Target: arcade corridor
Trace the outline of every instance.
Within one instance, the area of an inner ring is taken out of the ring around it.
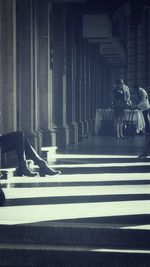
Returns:
[[[61,175],[42,177],[15,177],[11,175],[1,178],[1,185],[6,197],[6,203],[0,209],[0,267],[150,267],[150,157],[140,160],[136,157],[142,152],[145,141],[145,135],[137,135],[119,140],[112,136],[99,136],[99,129],[95,135],[96,110],[112,109],[112,89],[118,77],[123,79],[133,97],[133,87],[136,82],[146,90],[150,98],[150,5],[149,0],[26,0],[0,0],[0,134],[21,130],[40,154],[43,147],[57,147],[56,159],[48,163],[55,169],[61,170]],[[136,132],[144,131],[140,126]],[[133,111],[141,112],[132,106]]]

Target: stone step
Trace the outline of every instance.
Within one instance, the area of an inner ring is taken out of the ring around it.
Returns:
[[[62,174],[88,174],[105,173],[114,173],[112,174],[118,173],[122,174],[123,173],[150,173],[150,165],[144,166],[146,165],[140,166],[106,166],[108,167],[100,166],[95,167],[81,166],[75,166],[73,165],[67,166],[60,164],[62,165],[57,164],[59,165],[51,165],[51,167],[62,172]]]
[[[18,267],[22,266],[35,267],[101,267],[134,267],[132,266],[141,267],[149,267],[150,257],[150,250],[133,250],[116,248],[114,249],[95,247],[89,246],[91,247],[67,246],[50,246],[46,244],[37,245],[29,244],[14,244],[8,243],[6,244],[0,244],[0,266]]]
[[[51,146],[49,147],[42,147],[41,149],[43,157],[48,161],[46,162],[52,163],[50,162],[55,162],[56,160],[56,153],[57,147],[55,146]]]
[[[33,244],[43,244],[56,245],[81,246],[83,247],[88,246],[95,246],[109,248],[114,249],[117,247],[121,249],[141,249],[150,250],[150,230],[134,228],[118,228],[113,227],[111,228],[101,227],[97,224],[84,224],[56,222],[54,223],[46,222],[41,225],[35,223],[31,225],[0,225],[0,244],[8,243]]]
[[[5,178],[9,178],[14,176],[14,172],[16,171],[16,168],[0,168],[1,179]]]

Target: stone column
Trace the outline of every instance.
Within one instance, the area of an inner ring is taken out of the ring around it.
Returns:
[[[97,92],[96,89],[96,85],[97,85],[96,81],[97,77],[96,75],[97,71],[100,72],[97,62],[99,57],[98,48],[96,51],[97,45],[96,43],[89,42],[88,45],[88,53],[87,58],[88,56],[87,69],[87,110],[86,115],[87,113],[88,129],[89,129],[88,134],[90,134],[93,132],[94,128],[95,109],[96,104],[95,101],[95,96]]]
[[[63,4],[54,4],[53,7],[53,39],[54,37],[53,49],[54,53],[53,58],[53,120],[54,126],[56,130],[57,146],[59,147],[63,147],[69,144],[69,130],[66,121],[66,45],[66,41],[65,36],[66,38],[65,25],[65,5]]]
[[[85,102],[86,100],[85,105],[85,114],[84,121],[85,133],[87,137],[89,132],[89,127],[90,111],[90,88],[91,90],[90,85],[90,69],[91,59],[90,55],[91,51],[90,49],[90,45],[87,40],[85,43],[85,51],[84,49],[85,53],[84,55],[85,59],[84,58],[85,66]]]
[[[0,1],[0,136],[2,133],[2,72],[3,68],[2,63],[2,1]],[[1,152],[0,154],[1,156]],[[1,161],[1,157],[0,159]]]
[[[137,48],[136,52],[137,62],[137,80],[138,84],[142,87],[144,87],[146,86],[145,81],[146,83],[146,71],[147,73],[146,66],[146,59],[147,55],[146,52],[146,41],[145,26],[145,22],[144,17],[142,21],[140,24],[137,28]]]
[[[79,140],[82,141],[82,139],[86,137],[87,131],[87,124],[88,126],[86,119],[86,78],[86,40],[79,38],[79,41],[77,42],[78,46],[76,46],[77,52],[77,63],[76,68],[77,66],[76,85],[76,117],[78,124],[78,128]]]
[[[146,20],[145,22],[146,26],[145,24],[146,30],[146,55],[147,53],[146,62],[146,86],[148,86],[149,88],[148,87],[149,99],[150,99],[150,44],[149,46],[150,42],[150,9],[148,9],[146,13]]]
[[[88,41],[86,40],[84,40],[83,49],[83,56],[84,72],[83,78],[84,82],[84,109],[82,115],[82,120],[84,124],[84,135],[87,137],[89,130],[88,118],[88,114],[89,110],[88,111],[89,105],[89,56]]]
[[[94,133],[94,123],[96,111],[96,108],[98,108],[98,101],[99,97],[98,96],[99,88],[98,75],[96,75],[100,72],[99,67],[98,61],[99,55],[98,44],[91,43],[91,56],[90,73],[90,114],[89,127],[90,133]]]
[[[7,0],[1,0],[0,3],[0,46],[0,87],[1,97],[0,95],[1,106],[0,111],[1,109],[0,117],[1,123],[1,133],[5,133],[10,132],[16,130],[16,1],[14,0],[11,1]]]
[[[134,30],[131,28],[130,21],[130,11],[129,6],[127,10],[126,9],[127,15],[127,26],[126,24],[127,30],[126,32],[127,36],[127,48],[126,48],[128,53],[127,54],[127,77],[128,85],[131,86],[137,82],[137,71],[136,66],[137,68],[136,55],[136,50],[135,52],[136,46],[136,30]]]
[[[83,118],[82,113],[83,115],[85,105],[84,90],[84,64],[83,45],[81,20],[81,16],[78,16],[78,21],[76,21],[75,29],[74,34],[75,32],[74,39],[74,76],[75,98],[75,119],[77,123],[78,127],[78,135],[79,141],[83,141],[82,140],[84,136],[84,127]]]
[[[1,21],[2,15],[2,1],[0,1],[0,136],[2,133],[2,19]],[[1,147],[0,150],[0,168],[1,166],[1,159],[2,161],[1,152]]]
[[[17,128],[23,131],[30,140],[33,146],[39,151],[39,143],[38,139],[40,138],[38,133],[35,128],[36,108],[36,101],[35,103],[36,95],[36,89],[35,83],[36,85],[35,64],[35,52],[34,48],[35,48],[34,44],[35,40],[34,31],[35,30],[34,25],[34,10],[35,4],[34,6],[34,1],[30,0],[23,1],[16,0],[17,6],[16,8],[17,12],[17,22],[16,26],[17,38],[17,120]]]
[[[52,126],[52,103],[53,105],[52,98],[52,54],[52,41],[53,43],[51,30],[52,26],[51,24],[52,16],[52,7],[50,2],[49,4],[47,0],[43,0],[45,1],[39,1],[39,5],[38,7],[39,11],[39,15],[38,22],[39,20],[38,37],[39,45],[38,50],[39,54],[38,55],[38,73],[39,105],[39,109],[40,129],[42,130],[43,136],[43,146],[55,146],[56,144],[56,136],[55,131]]]
[[[67,115],[66,113],[67,124],[69,127],[69,143],[72,144],[77,144],[78,142],[78,128],[77,124],[75,120],[75,102],[76,104],[75,97],[75,90],[76,90],[75,86],[76,66],[76,50],[75,45],[76,25],[76,18],[75,20],[76,14],[76,9],[75,5],[67,5],[66,14],[66,73],[67,77],[66,86],[66,105]]]
[[[31,3],[31,76],[32,82],[31,80],[33,91],[33,129],[32,133],[28,134],[33,142],[35,147],[39,154],[41,153],[42,139],[42,132],[38,129],[40,129],[40,123],[39,116],[40,112],[39,99],[39,95],[38,76],[39,78],[38,67],[39,63],[38,56],[39,47],[38,42],[38,33],[39,29],[38,25],[39,19],[39,5],[37,0],[32,0]]]

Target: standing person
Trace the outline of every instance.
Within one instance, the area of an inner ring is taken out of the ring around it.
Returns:
[[[139,156],[139,158],[146,158],[149,154],[150,156],[150,105],[148,97],[148,95],[145,89],[140,87],[136,84],[133,88],[134,90],[135,98],[134,102],[135,101],[136,108],[137,108],[142,111],[143,117],[144,117],[145,125],[145,133],[147,137],[145,143],[143,150],[143,151]]]
[[[123,79],[119,79],[119,85],[122,89],[124,93],[125,102],[125,106],[127,107],[131,105],[131,100],[129,87],[126,85],[125,84]]]
[[[148,97],[148,95],[145,89],[142,88],[137,85],[134,85],[133,90],[134,88],[135,100],[134,99],[136,108],[142,111],[145,123],[145,134],[150,134],[150,105]]]
[[[124,83],[123,79],[121,79],[117,81],[115,87],[113,91],[113,99],[114,113],[116,129],[116,137],[117,139],[124,138],[123,133],[123,122],[125,115],[125,111],[124,111],[127,106],[130,102],[130,93],[129,89]]]

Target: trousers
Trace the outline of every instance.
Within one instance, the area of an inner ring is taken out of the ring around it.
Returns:
[[[146,110],[142,112],[143,114],[144,119],[145,123],[145,132],[149,134],[150,134],[150,109]]]
[[[11,151],[15,151],[17,155],[18,161],[27,160],[25,159],[30,159],[34,161],[36,163],[41,159],[40,157],[32,146],[25,137],[23,133],[19,131],[15,131],[17,132],[13,132],[0,136],[0,143],[1,151],[2,153],[6,153]]]

